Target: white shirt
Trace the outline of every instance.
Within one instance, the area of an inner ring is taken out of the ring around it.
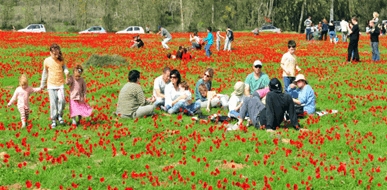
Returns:
[[[239,97],[235,95],[232,95],[228,103],[229,103],[229,111],[231,111],[235,109],[243,100],[245,97],[245,95],[239,96]],[[229,115],[230,117],[230,114]]]
[[[201,39],[197,36],[195,36],[193,37],[196,43],[199,44],[200,40]]]
[[[170,83],[165,86],[165,106],[167,106],[168,105],[172,107],[172,102],[178,98],[179,98],[181,94],[179,90],[179,88],[177,88],[177,90],[174,88],[173,83]]]
[[[340,24],[342,33],[343,32],[347,32],[348,30],[348,22],[345,21],[341,21]]]
[[[187,106],[190,104],[188,103],[191,99],[192,101],[192,94],[189,90],[185,90],[185,91],[180,93],[180,97],[182,95],[186,95],[188,96],[184,99],[183,99],[179,101],[184,102],[184,105]]]
[[[163,76],[162,75],[158,77],[154,80],[154,83],[153,94],[156,98],[160,98],[162,97],[158,97],[156,91],[156,89],[159,89],[161,94],[165,94],[164,91],[165,93],[165,88],[168,83],[169,85],[169,82],[166,84],[163,79]]]

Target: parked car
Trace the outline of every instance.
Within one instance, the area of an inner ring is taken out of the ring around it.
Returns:
[[[259,32],[270,32],[281,33],[281,29],[275,27],[271,25],[266,25],[262,26],[259,30]]]
[[[99,26],[94,26],[90,28],[83,31],[78,32],[80,33],[106,33],[106,31],[103,27]]]
[[[20,32],[35,32],[39,33],[42,32],[46,32],[45,26],[42,24],[30,24],[32,25],[28,25],[26,28],[18,30]]]
[[[123,34],[127,33],[134,34],[144,34],[145,32],[143,28],[139,26],[131,26],[123,30],[116,32],[116,34]]]
[[[340,22],[342,21],[333,21],[333,23],[335,26],[336,32],[341,32],[341,27]]]

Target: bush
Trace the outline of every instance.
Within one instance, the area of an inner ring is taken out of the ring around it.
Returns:
[[[126,60],[126,59],[118,55],[103,55],[93,54],[86,62],[85,64],[86,66],[99,67],[116,66],[127,65]]]

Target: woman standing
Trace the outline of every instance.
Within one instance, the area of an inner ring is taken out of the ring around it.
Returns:
[[[327,39],[328,28],[327,21],[326,19],[323,19],[322,27],[321,38],[322,40],[326,41]]]
[[[331,20],[328,27],[329,27],[329,30],[330,42],[333,43],[336,36],[335,25],[333,24],[333,20]]]

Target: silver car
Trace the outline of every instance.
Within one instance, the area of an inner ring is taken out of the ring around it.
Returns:
[[[262,26],[259,30],[259,32],[268,32],[281,33],[281,29],[275,27],[271,25],[266,25]]]
[[[17,30],[20,32],[35,32],[39,33],[42,32],[46,32],[46,30],[43,24],[32,24],[23,29]]]

